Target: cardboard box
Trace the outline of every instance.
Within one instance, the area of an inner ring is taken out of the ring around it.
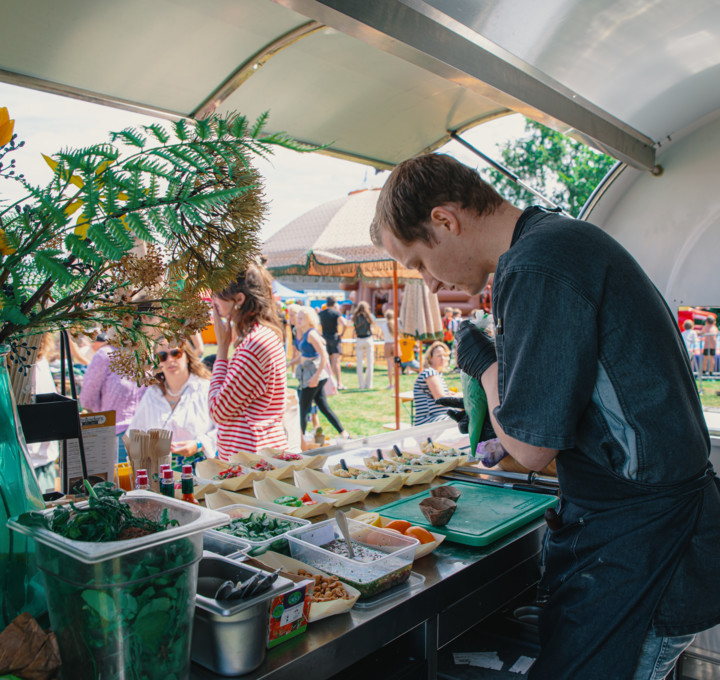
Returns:
[[[296,588],[271,600],[269,605],[270,609],[268,637],[267,645],[268,649],[272,648],[286,641],[304,633],[307,627],[314,581],[294,574],[281,571],[280,575],[296,583]],[[244,563],[266,570],[267,566],[249,557]]]

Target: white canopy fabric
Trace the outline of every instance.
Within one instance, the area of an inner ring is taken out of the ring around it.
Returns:
[[[405,288],[400,309],[398,326],[401,332],[407,335],[411,335],[417,339],[427,340],[432,339],[442,339],[443,330],[442,321],[438,299],[436,294],[431,293],[423,281],[409,282]]]
[[[508,0],[500,3],[463,0],[140,0],[34,0],[3,2],[0,26],[0,80],[170,117],[205,115],[209,111],[237,110],[252,118],[269,109],[271,131],[285,131],[300,140],[328,146],[326,152],[384,168],[448,141],[448,133],[515,111],[585,138],[618,158],[640,168],[653,168],[656,147],[678,130],[720,107],[720,4],[713,0],[598,0]]]

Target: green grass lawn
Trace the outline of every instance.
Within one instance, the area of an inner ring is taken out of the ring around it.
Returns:
[[[355,366],[342,368],[342,380],[347,389],[340,391],[328,399],[330,406],[339,418],[344,428],[354,437],[367,436],[384,432],[383,424],[395,422],[395,409],[394,390],[386,389],[388,383],[385,362],[381,366],[376,363],[372,390],[359,390]],[[412,390],[417,374],[400,375],[400,392]],[[445,373],[445,379],[448,387],[456,387],[460,390],[460,378],[458,373]],[[400,404],[400,422],[410,423],[409,404]],[[327,436],[335,436],[335,430],[320,413],[320,424]],[[288,386],[294,390],[297,386],[297,380],[289,372],[288,377]]]

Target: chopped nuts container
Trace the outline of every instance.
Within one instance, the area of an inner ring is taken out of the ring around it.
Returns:
[[[362,599],[373,596],[405,581],[409,578],[416,548],[419,543],[416,539],[350,519],[347,522],[353,547],[363,562],[332,551],[331,547],[345,543],[334,519],[293,530],[287,536],[292,557],[316,568],[338,576],[341,580],[359,591]]]

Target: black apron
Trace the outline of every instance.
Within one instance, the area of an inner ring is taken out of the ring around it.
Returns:
[[[577,452],[562,452],[558,457],[558,472],[563,493],[559,513],[563,527],[548,533],[545,550],[545,572],[539,587],[539,599],[547,601],[540,618],[541,653],[530,673],[531,680],[621,680],[633,677],[644,639],[652,625],[654,615],[695,534],[708,505],[717,506],[718,482],[711,465],[687,481],[665,486],[637,484],[612,475]],[[563,476],[563,458],[573,468],[572,476]],[[699,597],[696,587],[692,597]]]

